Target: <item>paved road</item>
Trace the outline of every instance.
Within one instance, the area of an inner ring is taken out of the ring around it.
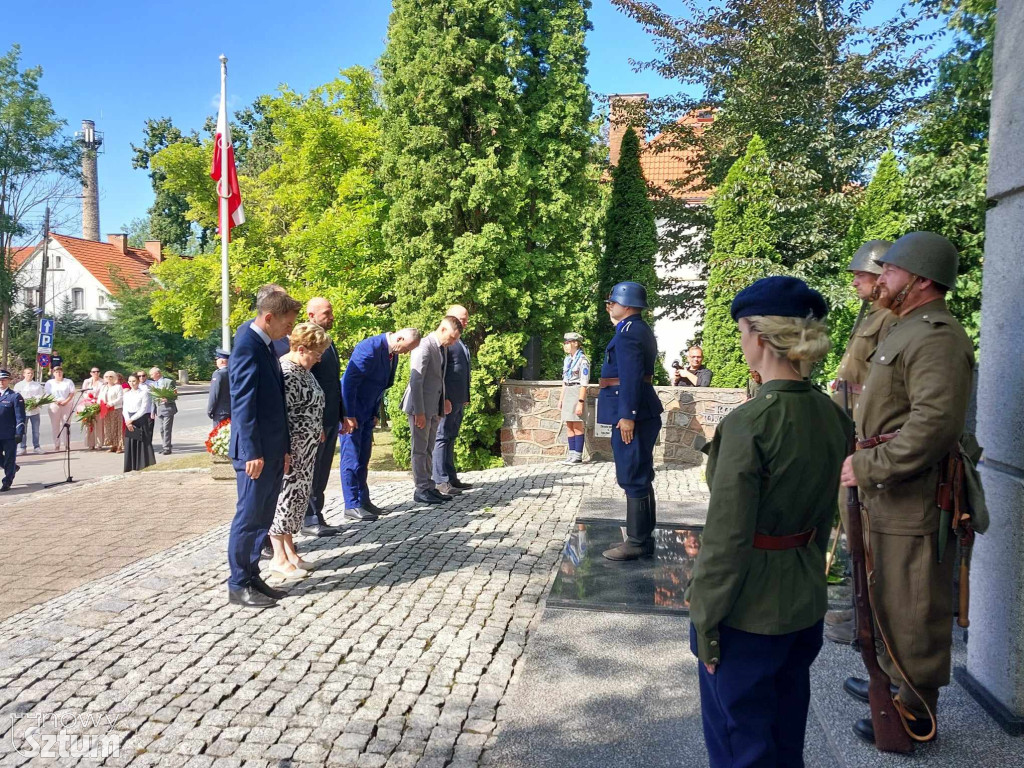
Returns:
[[[528,629],[538,616],[570,525],[585,494],[613,495],[614,473],[611,464],[513,467],[465,475],[477,487],[441,508],[416,506],[409,481],[378,486],[373,499],[394,510],[376,523],[346,525],[344,533],[331,539],[302,540],[304,556],[319,566],[311,577],[289,588],[291,594],[273,612],[251,613],[226,604],[225,528],[207,515],[224,500],[221,488],[195,483],[165,491],[159,506],[172,506],[182,518],[206,519],[213,529],[0,621],[0,714],[17,713],[19,718],[0,718],[0,764],[22,764],[25,729],[40,723],[43,733],[55,731],[54,717],[79,733],[113,736],[119,751],[109,765],[255,765],[465,768],[483,761],[498,724],[498,707],[525,647]],[[124,511],[124,534],[107,543],[114,552],[126,536],[146,536],[146,505],[163,473],[144,473],[65,492],[58,508],[77,512],[79,496],[101,487],[104,507]],[[658,492],[682,498],[698,477],[693,471],[659,473]],[[78,548],[72,541],[55,556],[22,564],[26,583]],[[336,500],[327,518],[339,523]],[[82,714],[105,719],[85,724]]]
[[[18,458],[20,468],[10,495],[23,495],[41,490],[45,484],[63,481],[66,476],[65,454],[55,454],[48,414],[43,414],[41,421],[41,447],[48,452],[42,455],[28,454]],[[205,451],[204,444],[210,428],[210,422],[206,415],[207,390],[190,387],[188,392],[182,394],[178,401],[179,412],[175,420],[173,433],[175,453],[170,456],[157,455],[158,464],[178,455]],[[87,481],[122,472],[123,456],[103,451],[90,451],[85,446],[80,426],[74,422],[72,428],[71,475],[77,481]],[[159,428],[157,424],[155,441],[159,448]],[[28,443],[31,449],[31,436]]]

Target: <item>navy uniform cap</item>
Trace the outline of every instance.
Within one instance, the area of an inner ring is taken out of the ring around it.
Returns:
[[[230,353],[221,348],[217,348],[215,354],[215,358],[220,358],[229,359]]]
[[[805,282],[795,277],[775,276],[761,279],[738,293],[731,304],[731,315],[734,321],[749,316],[806,317],[810,315],[817,319],[824,318],[828,310],[827,304],[821,294],[808,286]]]
[[[0,379],[7,379],[11,378],[11,375],[9,371],[5,369],[0,369]]]

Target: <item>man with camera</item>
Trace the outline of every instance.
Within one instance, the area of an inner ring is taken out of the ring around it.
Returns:
[[[688,365],[684,368],[678,360],[671,363],[674,370],[673,386],[710,387],[713,374],[709,369],[703,367],[703,352],[701,346],[693,345],[687,351],[686,357]]]

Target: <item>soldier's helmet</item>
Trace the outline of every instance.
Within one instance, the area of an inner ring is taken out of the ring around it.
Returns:
[[[891,264],[915,275],[932,280],[936,283],[949,289],[955,288],[959,259],[957,249],[948,239],[936,233],[925,231],[915,231],[907,234],[898,239],[881,258],[876,259],[879,264]]]
[[[876,261],[883,257],[892,245],[892,241],[877,239],[866,242],[855,252],[847,269],[848,272],[866,272],[877,275],[881,274],[882,268]]]
[[[647,297],[647,292],[644,286],[639,283],[630,281],[626,281],[615,284],[607,297],[607,301],[617,303],[623,306],[639,308],[644,309],[648,308]]]

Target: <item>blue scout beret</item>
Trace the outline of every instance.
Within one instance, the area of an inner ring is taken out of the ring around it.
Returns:
[[[749,316],[805,317],[811,315],[817,319],[823,319],[829,310],[821,294],[807,286],[805,282],[797,278],[784,276],[774,276],[761,279],[738,293],[731,304],[731,315],[734,320]]]

